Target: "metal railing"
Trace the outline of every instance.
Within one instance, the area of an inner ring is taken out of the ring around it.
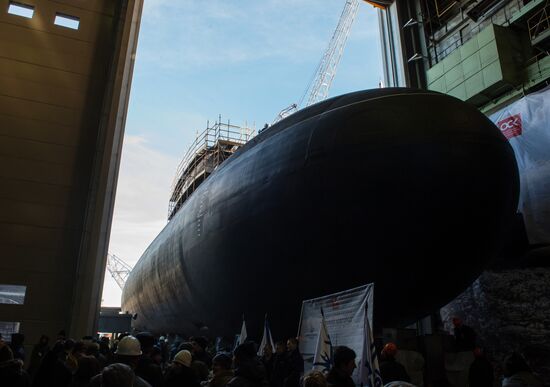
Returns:
[[[531,41],[544,32],[550,28],[550,6],[547,1],[546,5],[535,14],[529,18],[527,22],[530,39]]]
[[[206,129],[197,135],[195,140],[190,146],[182,160],[177,167],[175,177],[171,186],[171,193],[168,212],[168,220],[174,215],[186,199],[203,180],[196,182],[199,177],[205,178],[230,155],[243,145],[247,143],[255,134],[255,130],[246,126],[242,127],[229,123],[221,123],[221,116],[211,127],[208,121]]]
[[[432,66],[438,63],[479,33],[482,29],[486,27],[489,23],[493,23],[502,18],[499,24],[504,26],[508,25],[516,12],[528,5],[523,2],[515,0],[515,6],[511,12],[506,6],[498,13],[487,18],[481,21],[466,33],[459,36],[445,47],[444,49],[439,49],[441,41],[434,44],[429,47],[430,58]]]

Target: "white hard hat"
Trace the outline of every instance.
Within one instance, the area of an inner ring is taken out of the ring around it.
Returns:
[[[133,356],[139,356],[142,354],[140,342],[133,336],[124,336],[118,344],[117,349],[115,353],[116,355]]]

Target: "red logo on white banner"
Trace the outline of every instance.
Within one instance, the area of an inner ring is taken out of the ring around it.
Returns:
[[[507,139],[509,139],[522,134],[522,123],[520,114],[516,114],[498,122],[497,125]]]

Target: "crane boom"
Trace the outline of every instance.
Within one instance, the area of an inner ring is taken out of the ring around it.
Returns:
[[[275,123],[292,114],[301,107],[306,107],[321,101],[327,98],[331,86],[344,50],[349,35],[358,10],[359,0],[346,0],[344,7],[337,26],[317,68],[311,82],[304,92],[298,104],[294,103],[284,109],[278,114],[273,123]],[[308,95],[306,106],[302,106],[305,98]]]
[[[129,275],[133,267],[130,266],[121,259],[114,254],[108,253],[107,258],[107,269],[115,281],[122,290]]]
[[[318,66],[314,80],[308,89],[309,95],[306,106],[310,106],[327,98],[331,86],[344,50],[345,46],[358,10],[359,0],[346,0],[346,2],[337,26],[330,41],[329,45],[322,58]]]

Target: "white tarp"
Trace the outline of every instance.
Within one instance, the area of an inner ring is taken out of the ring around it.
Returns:
[[[519,210],[523,215],[529,242],[533,244],[550,244],[550,87],[539,92],[530,94],[488,117],[501,129],[501,130],[508,139],[515,153],[519,169],[521,185]]]
[[[356,362],[358,366],[352,377],[357,385],[361,385],[361,374],[363,361],[362,357],[365,343],[365,317],[372,327],[373,291],[373,283],[356,288],[315,299],[303,301],[302,308],[302,314],[299,332],[300,350],[304,359],[304,368],[306,372],[312,369],[315,352],[319,335],[319,329],[322,320],[321,307],[324,312],[326,326],[333,346],[346,346],[354,350],[357,355]]]

